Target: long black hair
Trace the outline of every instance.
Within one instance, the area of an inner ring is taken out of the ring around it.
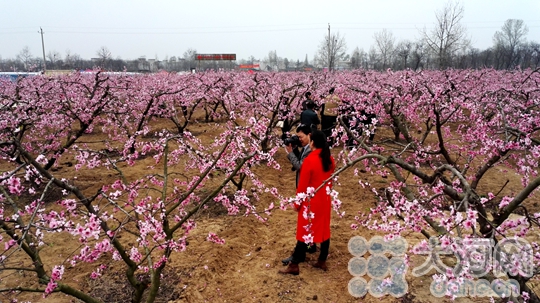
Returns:
[[[328,144],[326,138],[325,134],[321,131],[317,130],[312,132],[311,137],[311,141],[312,141],[315,148],[320,149],[321,149],[320,157],[322,162],[324,172],[328,172],[331,168],[332,164],[330,149]]]

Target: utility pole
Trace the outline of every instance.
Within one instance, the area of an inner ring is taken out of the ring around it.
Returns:
[[[332,56],[331,47],[331,42],[330,29],[330,25],[328,22],[328,70],[331,71],[331,54]]]
[[[274,59],[276,60],[274,60],[276,71],[277,73],[279,70],[278,61],[277,57],[278,59],[277,54],[277,50],[274,51],[275,58]]]
[[[44,44],[43,31],[41,27],[40,28],[40,29],[42,44],[43,58],[44,62],[43,64],[44,68],[44,73],[46,70],[46,64],[45,49]]]
[[[330,40],[330,25],[328,22],[328,36]]]

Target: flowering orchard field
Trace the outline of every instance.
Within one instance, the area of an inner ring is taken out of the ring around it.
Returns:
[[[253,217],[264,226],[281,210],[300,200],[266,181],[266,175],[290,173],[277,159],[283,151],[277,121],[298,117],[303,94],[310,90],[314,96],[323,96],[333,86],[347,111],[338,119],[333,150],[336,157],[335,189],[330,192],[337,217],[345,216],[340,199],[355,199],[337,194],[341,175],[350,173],[356,183],[378,203],[369,209],[360,209],[351,228],[356,231],[375,230],[389,238],[419,232],[426,238],[409,251],[410,255],[429,249],[428,238],[436,237],[444,249],[449,249],[457,256],[466,256],[476,249],[468,239],[486,238],[497,242],[514,236],[529,240],[533,254],[513,255],[505,270],[526,290],[526,281],[535,276],[540,257],[538,243],[538,219],[540,211],[533,197],[540,181],[537,174],[540,151],[540,70],[500,71],[485,69],[411,72],[285,73],[211,73],[180,75],[164,73],[134,76],[101,73],[25,78],[15,82],[0,80],[0,192],[1,292],[14,296],[22,292],[41,292],[46,297],[59,292],[86,302],[103,301],[65,276],[66,272],[85,264],[85,277],[99,280],[107,269],[118,263],[132,302],[153,302],[158,299],[163,277],[173,258],[181,256],[197,226],[200,211],[216,204],[223,205],[229,215]],[[62,234],[74,251],[54,261],[47,257],[48,240]],[[459,282],[474,276],[472,263],[467,259],[460,270],[449,270],[434,277],[439,281]],[[495,188],[482,186],[492,171],[520,176],[522,185],[508,189],[504,179]],[[376,128],[343,123],[346,118],[362,116],[361,112],[377,114]],[[362,172],[388,180],[384,187],[371,184],[361,177]],[[210,125],[208,134],[203,136],[189,130],[202,123]],[[219,234],[209,232],[206,241],[222,244],[228,240]],[[11,275],[26,272],[24,282],[9,283]],[[534,262],[533,272],[510,270]],[[366,141],[372,131],[391,135],[377,135],[371,143]],[[131,174],[131,167],[143,167],[145,174]],[[352,138],[355,147],[342,148]],[[524,292],[521,299],[531,296]]]

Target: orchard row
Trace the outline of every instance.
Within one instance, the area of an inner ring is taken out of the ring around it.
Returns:
[[[449,242],[455,236],[489,238],[531,234],[540,214],[530,201],[540,183],[538,175],[540,112],[540,72],[480,70],[320,73],[241,73],[215,72],[196,74],[109,75],[101,73],[25,78],[12,82],[0,80],[0,242],[5,245],[0,258],[6,273],[23,269],[36,273],[37,280],[47,285],[13,285],[5,289],[66,293],[86,302],[100,301],[62,281],[63,272],[79,262],[95,263],[95,270],[88,274],[97,279],[107,265],[99,261],[103,255],[124,264],[135,302],[156,297],[162,273],[172,254],[185,250],[186,238],[196,225],[194,214],[211,203],[223,204],[231,215],[253,215],[265,222],[277,208],[284,209],[297,198],[287,198],[253,171],[264,165],[277,171],[281,169],[275,156],[282,144],[277,122],[286,119],[295,120],[299,116],[305,92],[310,91],[320,105],[331,87],[335,88],[342,110],[334,134],[334,148],[339,151],[335,180],[345,170],[362,168],[393,180],[382,191],[358,180],[381,201],[371,212],[359,215],[357,224],[394,235],[413,230]],[[49,234],[68,233],[84,247],[65,264],[43,264],[39,253]],[[522,186],[511,192],[501,190],[482,192],[479,185],[490,171],[501,168],[522,177]],[[98,174],[108,171],[114,178],[103,178],[94,190],[79,188],[72,175],[82,172]],[[209,141],[190,133],[190,127],[201,123],[209,124],[217,135]],[[343,123],[363,113],[376,114],[376,127]],[[55,189],[61,190],[62,196],[55,200],[63,210],[54,212],[45,206],[45,197]],[[139,165],[148,166],[148,175],[131,178],[124,172]],[[263,195],[270,195],[282,202],[277,206],[260,202]],[[342,216],[337,191],[331,191],[334,209]],[[120,240],[125,233],[136,235],[135,244]],[[373,131],[392,135],[378,135],[368,143],[365,136]],[[218,234],[208,234],[208,241],[224,243]],[[21,254],[27,255],[23,265],[10,259]],[[145,283],[135,277],[143,271],[151,283]],[[469,273],[460,271],[448,279],[456,279]],[[458,254],[468,247],[462,245],[453,247]],[[341,148],[352,139],[355,143],[353,148]],[[171,127],[163,128],[158,121],[166,121]]]

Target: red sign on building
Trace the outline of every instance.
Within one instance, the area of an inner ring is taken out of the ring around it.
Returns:
[[[222,60],[231,61],[235,61],[236,59],[236,54],[196,54],[195,56],[196,60],[204,61],[205,60],[213,60],[218,61]]]
[[[258,64],[243,64],[239,65],[239,68],[244,69],[251,69],[260,68],[260,65]]]

